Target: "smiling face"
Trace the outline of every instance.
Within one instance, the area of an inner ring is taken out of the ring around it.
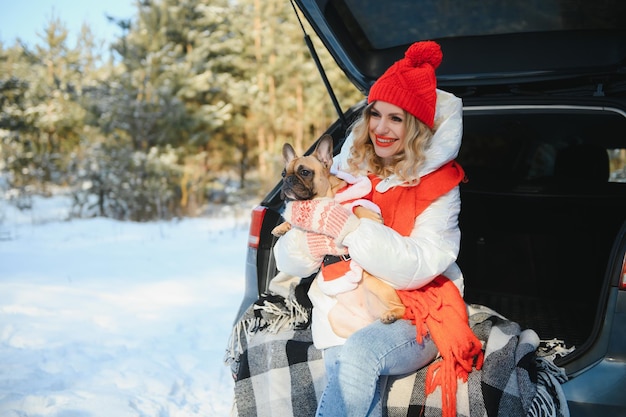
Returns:
[[[376,101],[370,110],[369,129],[370,138],[374,146],[376,154],[386,163],[391,162],[391,157],[402,151],[406,142],[405,112],[398,106],[382,101]]]

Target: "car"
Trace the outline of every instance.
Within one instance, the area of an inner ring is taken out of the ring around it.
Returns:
[[[417,40],[433,40],[440,44],[445,58],[437,71],[438,87],[463,99],[463,140],[457,161],[464,167],[468,181],[461,184],[461,247],[457,261],[465,277],[465,298],[468,303],[486,305],[524,328],[534,329],[543,341],[559,340],[566,349],[554,361],[569,377],[562,385],[572,416],[626,416],[626,255],[626,5],[623,1],[508,0],[504,1],[364,0],[293,0],[343,72],[365,96],[373,82]],[[262,295],[277,272],[272,252],[276,239],[270,232],[281,220],[280,181],[252,212],[246,268],[246,288],[239,315]],[[333,137],[337,153],[352,121],[366,103],[344,103],[332,96],[338,110],[338,120],[325,131]]]

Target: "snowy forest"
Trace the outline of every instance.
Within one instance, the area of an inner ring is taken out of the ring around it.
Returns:
[[[106,16],[111,24],[117,26],[119,35],[111,45],[95,38],[86,24],[71,45],[65,23],[53,16],[40,31],[39,42],[31,47],[17,40],[11,45],[0,43],[0,191],[9,191],[10,200],[19,207],[28,208],[34,196],[48,194],[60,189],[72,196],[72,217],[102,216],[122,220],[144,221],[202,214],[211,204],[258,195],[279,180],[282,161],[280,150],[284,142],[291,142],[300,153],[338,117],[303,38],[304,34],[290,1],[280,0],[138,0],[134,16]],[[344,76],[306,24],[330,81],[341,102],[355,102],[363,96]]]

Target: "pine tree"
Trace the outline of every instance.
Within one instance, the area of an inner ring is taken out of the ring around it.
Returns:
[[[11,118],[18,125],[4,139],[5,147],[3,152],[13,153],[8,168],[12,173],[12,186],[21,189],[31,185],[44,192],[48,183],[63,184],[72,152],[80,140],[82,124],[85,113],[78,100],[82,92],[82,81],[84,76],[81,66],[81,51],[77,48],[70,48],[67,43],[68,32],[64,24],[57,18],[52,17],[47,24],[41,38],[41,43],[35,45],[34,49],[24,45],[15,46],[10,52],[11,59],[5,62],[2,74],[12,87],[3,97]]]
[[[234,182],[244,195],[260,187],[261,192],[274,185],[282,168],[280,149],[285,141],[293,144],[301,153],[338,117],[304,42],[302,31],[290,2],[274,0],[146,0],[137,3],[136,15],[130,18],[108,18],[121,29],[119,38],[111,45],[108,60],[103,60],[106,46],[93,37],[85,25],[74,48],[68,47],[66,26],[52,17],[41,37],[42,43],[34,48],[19,45],[5,50],[0,44],[0,169],[11,172],[11,186],[24,188],[33,183],[41,190],[49,183],[73,185],[79,212],[139,220],[196,213],[216,192]],[[318,48],[322,63],[342,103],[352,104],[362,97],[349,83],[305,23]]]

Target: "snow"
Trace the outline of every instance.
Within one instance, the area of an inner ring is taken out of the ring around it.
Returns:
[[[245,257],[249,216],[247,208],[216,217],[145,223],[122,222],[102,218],[66,220],[70,201],[58,197],[36,199],[32,210],[20,211],[0,199],[0,417],[107,417],[148,416],[152,417],[229,416],[234,383],[223,360],[232,324],[243,296]]]

